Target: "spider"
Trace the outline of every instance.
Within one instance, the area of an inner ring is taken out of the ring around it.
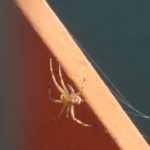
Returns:
[[[77,123],[86,127],[90,127],[92,125],[84,123],[75,117],[74,107],[75,105],[79,105],[79,104],[84,101],[83,100],[80,96],[84,86],[86,78],[86,73],[85,71],[84,77],[83,79],[81,88],[79,92],[75,92],[74,88],[69,84],[67,84],[67,87],[65,84],[63,79],[60,65],[59,64],[58,71],[59,71],[60,83],[62,85],[59,85],[59,83],[57,81],[53,71],[52,63],[52,59],[50,59],[50,70],[52,78],[52,80],[57,89],[60,93],[60,99],[55,99],[55,100],[51,98],[50,85],[49,88],[49,100],[55,103],[59,104],[63,104],[63,106],[60,111],[56,118],[55,119],[59,117],[61,117],[61,116],[64,112],[66,109],[66,117],[69,118],[70,118]]]

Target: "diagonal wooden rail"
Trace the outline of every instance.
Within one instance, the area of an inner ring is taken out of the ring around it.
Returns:
[[[44,134],[38,133],[40,137],[32,138],[30,146],[26,145],[21,147],[26,149],[47,150],[51,149],[55,150],[62,149],[79,150],[81,149],[86,150],[91,149],[100,150],[98,149],[107,150],[150,150],[149,146],[137,129],[128,117],[102,80],[70,35],[67,30],[50,7],[45,0],[13,0],[19,9],[14,11],[14,16],[18,23],[24,35],[31,40],[25,42],[22,35],[20,39],[22,47],[27,47],[25,44],[29,46],[26,52],[30,58],[32,49],[34,52],[33,59],[40,59],[41,64],[37,70],[43,69],[43,72],[47,69],[46,73],[42,73],[42,76],[37,75],[37,81],[42,80],[45,84],[45,90],[43,85],[40,91],[35,93],[36,87],[29,89],[37,95],[35,102],[42,106],[42,101],[38,102],[38,98],[42,95],[46,98],[48,80],[47,80],[49,72],[49,58],[51,57],[54,62],[54,71],[57,77],[58,65],[61,65],[63,69],[63,73],[65,82],[69,83],[76,87],[76,89],[80,89],[82,80],[82,67],[86,67],[87,76],[86,83],[82,95],[86,102],[76,109],[76,113],[81,120],[88,123],[97,124],[93,127],[84,127],[66,119],[65,117],[58,120],[47,127],[43,128]],[[49,106],[52,114],[51,116],[54,116],[58,110],[57,106],[48,102],[48,106],[44,105],[42,116],[36,116],[39,120],[38,125],[33,122],[34,126],[41,126],[44,124],[42,118],[49,117],[47,111],[45,111]],[[59,93],[51,81],[51,84],[52,95],[57,97]],[[32,102],[34,98],[27,97]],[[19,12],[21,16],[17,18]],[[23,50],[21,53],[25,53]]]

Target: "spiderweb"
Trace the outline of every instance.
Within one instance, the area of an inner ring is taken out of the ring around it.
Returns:
[[[143,136],[145,137],[148,142],[150,142],[150,136],[145,135],[141,125],[138,120],[137,122],[135,118],[142,119],[150,120],[150,116],[148,115],[147,115],[134,107],[135,106],[131,105],[129,101],[122,93],[117,87],[105,73],[102,69],[94,60],[88,53],[81,45],[74,36],[70,33],[70,34],[75,41],[82,50],[83,52],[87,57],[92,64],[100,75],[112,93],[116,98],[118,101],[122,106],[126,112],[136,125],[139,126],[139,127],[141,131]]]

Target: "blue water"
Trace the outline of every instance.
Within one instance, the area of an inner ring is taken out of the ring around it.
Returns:
[[[149,110],[150,102],[150,70],[149,66],[150,62],[150,7],[150,0],[112,0],[97,0],[93,1],[89,0],[84,1],[78,0],[74,1],[70,0],[60,1],[53,0],[49,0],[49,3],[61,20],[86,51],[111,80],[116,86],[123,94],[134,107],[139,110],[148,115],[150,115],[150,108]],[[133,116],[132,118],[135,123],[143,135],[150,136],[150,120],[143,119]]]

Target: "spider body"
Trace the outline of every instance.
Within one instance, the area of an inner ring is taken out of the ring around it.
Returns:
[[[74,105],[75,104],[79,104],[83,101],[82,100],[79,96],[78,97],[76,93],[72,93],[65,95],[66,94],[61,94],[60,98],[63,104],[69,104]]]
[[[59,65],[59,72],[60,82],[60,86],[59,83],[57,81],[53,71],[52,63],[52,59],[50,59],[50,70],[53,82],[60,94],[60,99],[57,99],[55,100],[51,97],[50,86],[49,84],[49,100],[55,102],[53,103],[63,104],[63,106],[61,110],[56,118],[60,117],[66,109],[66,116],[67,118],[71,118],[71,119],[79,124],[87,127],[92,126],[89,124],[84,123],[75,117],[74,108],[75,105],[79,105],[82,101],[83,102],[82,98],[80,96],[84,86],[86,77],[86,72],[84,75],[83,82],[81,88],[79,92],[75,92],[74,88],[69,84],[67,84],[67,86],[65,85],[62,75],[61,68]]]

